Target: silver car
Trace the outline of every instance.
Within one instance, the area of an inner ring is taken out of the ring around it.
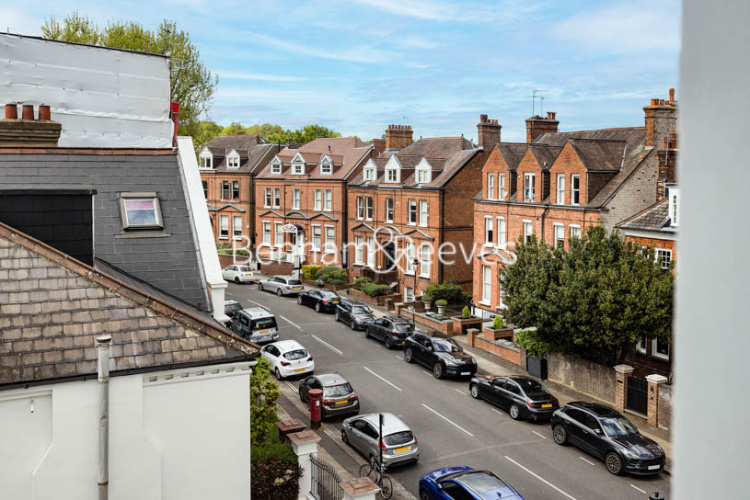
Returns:
[[[392,413],[383,413],[383,447],[382,452],[383,464],[387,467],[408,463],[417,462],[419,458],[419,450],[416,437],[407,425]],[[372,463],[377,463],[379,459],[379,414],[375,413],[351,417],[344,420],[342,424],[341,436],[343,441],[354,448]]]
[[[260,281],[258,285],[259,290],[275,293],[279,296],[286,295],[297,295],[303,291],[303,286],[301,281],[291,276],[272,276]]]

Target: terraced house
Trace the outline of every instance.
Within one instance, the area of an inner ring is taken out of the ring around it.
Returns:
[[[535,116],[527,120],[527,143],[500,143],[490,153],[482,172],[482,189],[474,198],[474,241],[480,247],[473,261],[474,279],[473,296],[477,311],[486,317],[493,316],[504,307],[498,277],[500,271],[510,258],[508,252],[519,239],[527,240],[534,235],[544,243],[567,248],[571,238],[580,237],[589,226],[600,224],[611,230],[621,222],[654,204],[664,187],[659,181],[664,174],[656,148],[675,132],[677,103],[674,99],[674,90],[670,89],[669,100],[653,99],[645,109],[645,126],[568,132],[558,132],[558,121],[555,113],[548,113],[546,117]]]
[[[257,174],[281,148],[279,145],[267,143],[257,135],[237,135],[235,136],[219,136],[201,148],[198,153],[201,178],[203,190],[206,200],[217,245],[227,244],[237,240],[239,246],[252,245],[255,219],[254,179]]]
[[[397,284],[406,301],[421,294],[431,284],[454,281],[467,289],[471,289],[471,263],[466,264],[461,247],[470,255],[473,242],[473,215],[469,207],[471,198],[481,186],[481,169],[488,151],[500,140],[500,124],[482,114],[478,126],[479,146],[462,137],[423,138],[413,143],[413,130],[408,126],[390,125],[385,134],[385,149],[381,155],[368,161],[362,172],[350,182],[348,200],[349,247],[348,260],[351,278],[366,276],[378,281]],[[438,251],[442,248],[455,248],[455,254],[448,256],[453,265],[440,261]]]
[[[263,168],[256,178],[256,213],[255,238],[257,251],[263,270],[272,273],[288,273],[304,263],[315,264],[342,265],[343,261],[341,249],[346,242],[347,181],[355,177],[372,154],[373,148],[355,137],[316,139],[298,148],[287,147],[276,154]]]

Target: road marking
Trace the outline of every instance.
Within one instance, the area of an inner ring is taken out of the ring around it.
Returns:
[[[422,370],[422,374],[423,373],[429,376],[431,376],[433,375],[429,372],[425,370]]]
[[[535,431],[531,431],[535,434],[543,439],[547,440],[545,439],[548,439],[543,435]]]
[[[395,355],[396,358],[400,360],[403,360],[403,357],[399,355]]]
[[[285,321],[298,329],[298,330],[302,331],[302,328],[298,325],[282,315],[278,316],[281,318]]]
[[[343,352],[338,349],[334,347],[330,344],[324,341],[315,335],[311,336],[320,343],[327,347],[341,356],[343,356]]]
[[[646,491],[632,484],[630,486],[632,487],[643,494],[646,495],[647,493]]]
[[[596,464],[590,461],[583,457],[578,457],[582,460],[590,465],[595,466]]]
[[[267,306],[258,302],[248,299],[247,299],[248,301],[265,309]]]
[[[287,381],[284,381],[285,385],[294,392],[298,391],[297,390],[297,389],[294,385]]]
[[[466,393],[456,388],[455,391],[465,396],[466,396]]]
[[[364,369],[384,382],[401,392],[402,392],[402,389],[392,383],[379,375],[373,371],[366,367],[363,367]]]
[[[492,411],[498,414],[499,415],[503,416],[503,413],[498,410],[494,408],[490,408],[491,410]]]
[[[422,406],[424,407],[435,414],[463,432],[472,437],[474,437],[474,435],[465,429],[449,419],[428,406],[423,403]]]
[[[543,478],[529,469],[525,467],[511,458],[505,455],[505,458],[525,471],[541,481],[571,500],[576,500],[575,498],[564,491]]]

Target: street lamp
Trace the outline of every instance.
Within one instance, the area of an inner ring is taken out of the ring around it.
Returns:
[[[417,276],[417,269],[419,262],[415,257],[413,262],[412,262],[414,269],[413,268],[414,274],[414,280],[412,308],[412,331],[415,332],[416,305]]]

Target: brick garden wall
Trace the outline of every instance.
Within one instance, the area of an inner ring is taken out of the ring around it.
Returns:
[[[590,361],[572,357],[557,353],[546,354],[548,362],[548,378],[553,381],[567,386],[598,399],[611,403],[615,403],[615,373],[612,367],[601,365]]]
[[[659,389],[658,416],[658,426],[668,430],[671,429],[672,423],[672,392],[673,386],[669,384],[660,384]]]

